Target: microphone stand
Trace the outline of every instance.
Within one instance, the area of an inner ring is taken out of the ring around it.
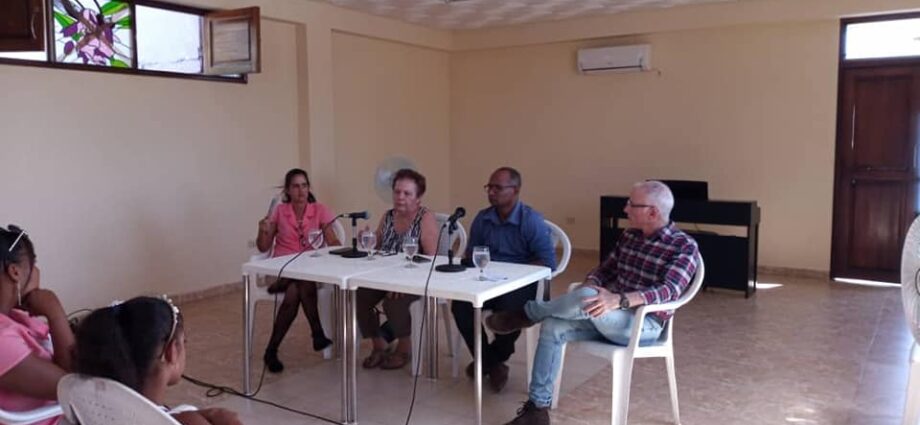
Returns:
[[[352,225],[352,245],[351,249],[347,249],[340,254],[343,258],[359,258],[368,257],[369,253],[358,250],[357,245],[357,217],[351,217]]]
[[[457,227],[456,220],[448,222],[448,264],[437,265],[434,269],[440,272],[451,273],[466,271],[466,267],[460,264],[453,264],[453,252],[452,235]]]

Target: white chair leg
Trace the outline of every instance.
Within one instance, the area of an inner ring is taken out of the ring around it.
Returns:
[[[676,371],[674,361],[673,353],[670,355],[665,357],[670,392],[672,411],[675,425],[680,425],[680,420],[678,396],[678,391],[676,379]]]
[[[905,425],[920,425],[920,346],[916,342],[912,348],[910,359],[910,367],[904,414],[902,424]]]
[[[561,353],[560,354],[559,368],[554,380],[554,385],[552,399],[550,409],[556,409],[560,398],[561,388],[561,383],[563,374],[563,370],[565,362],[566,349],[567,345],[563,344],[560,348]],[[528,384],[529,380],[530,374],[528,374]],[[529,391],[529,384],[528,386],[528,393]]]
[[[318,311],[322,327],[324,332],[327,337],[333,336],[333,340],[337,334],[335,328],[335,306],[333,300],[333,288],[329,285],[318,284],[317,293],[317,301]],[[324,359],[328,360],[334,358],[334,348],[331,346],[323,350],[322,355]]]
[[[530,382],[532,377],[533,363],[540,332],[540,324],[537,324],[524,330],[525,339],[526,371],[526,377],[525,382],[526,386],[525,391],[529,391]]]
[[[452,377],[456,378],[459,376],[460,364],[461,350],[465,345],[462,340],[462,336],[457,327],[455,321],[451,319],[450,321],[453,325],[454,331],[451,344],[452,354]]]
[[[254,353],[252,352],[254,329],[256,308],[256,302],[253,296],[250,296],[248,305],[250,321],[248,329],[249,338],[250,346],[250,353]]]
[[[421,372],[422,343],[427,340],[422,333],[421,325],[423,314],[423,308],[422,304],[424,300],[420,299],[415,301],[410,305],[411,328],[411,374],[414,376]]]
[[[451,318],[450,308],[450,304],[445,302],[440,305],[439,311],[444,323],[445,330],[445,334],[448,350],[450,356],[454,356],[455,352],[453,341],[453,331],[452,333],[453,324]]]
[[[627,423],[632,364],[632,359],[627,359],[626,350],[619,350],[613,355],[611,365],[612,363],[611,425],[626,425]]]

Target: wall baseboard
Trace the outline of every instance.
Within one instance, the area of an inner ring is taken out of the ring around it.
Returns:
[[[758,266],[758,275],[768,274],[771,275],[777,275],[787,277],[793,277],[814,279],[827,280],[831,278],[828,270],[822,270],[804,269],[768,266]]]
[[[231,283],[221,284],[203,289],[189,292],[174,294],[170,294],[169,296],[176,304],[181,304],[209,299],[223,295],[242,291],[242,287],[241,282],[233,282]]]

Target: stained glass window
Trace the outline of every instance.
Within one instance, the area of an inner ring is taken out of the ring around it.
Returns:
[[[54,23],[54,42],[53,61],[58,62],[125,68],[131,68],[133,63],[133,36],[132,29],[134,25],[131,5],[128,1],[114,0],[52,0]]]

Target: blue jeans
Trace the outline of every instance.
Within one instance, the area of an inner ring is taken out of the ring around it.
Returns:
[[[567,342],[585,340],[608,341],[618,345],[628,345],[635,312],[628,310],[610,310],[598,317],[592,317],[583,310],[583,299],[598,295],[597,289],[582,287],[563,296],[547,302],[530,301],[523,307],[527,315],[533,322],[543,322],[534,360],[529,395],[530,400],[538,407],[546,407],[551,404],[554,386],[554,380],[559,370],[562,348]],[[657,318],[645,316],[640,339],[640,345],[657,340],[663,328]]]

